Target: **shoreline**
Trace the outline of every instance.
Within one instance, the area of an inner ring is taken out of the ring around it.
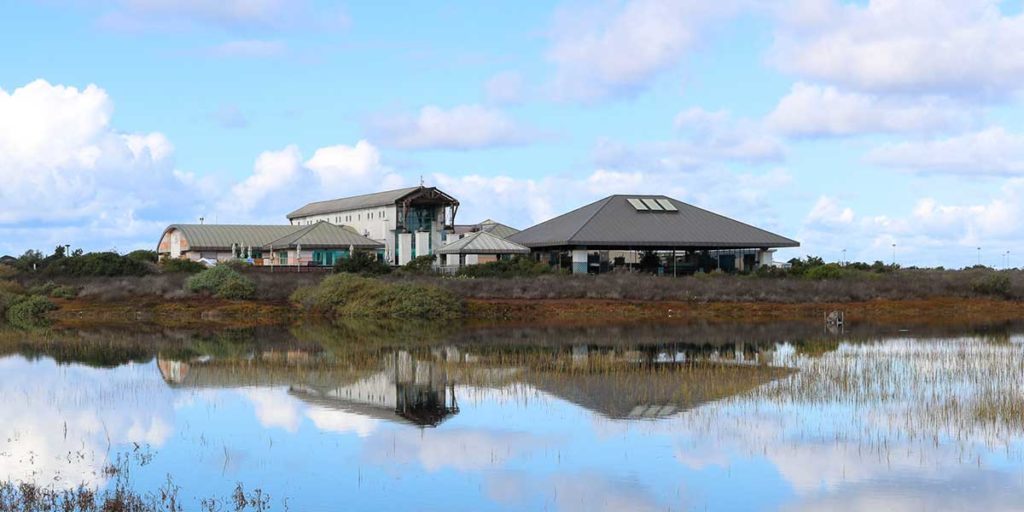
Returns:
[[[786,321],[823,322],[824,315],[832,311],[843,311],[847,324],[862,323],[889,325],[941,324],[948,325],[1007,322],[1024,319],[1024,301],[977,298],[940,297],[929,299],[876,299],[867,301],[796,303],[724,301],[699,302],[614,300],[610,299],[465,299],[467,313],[460,321],[470,324],[521,323],[545,324],[578,323],[592,324],[646,322],[675,323],[756,323]],[[58,327],[78,327],[148,323],[172,327],[248,327],[290,324],[309,316],[286,301],[233,301],[210,298],[194,298],[170,300],[154,296],[127,301],[99,301],[83,299],[53,299],[58,308],[47,316]]]

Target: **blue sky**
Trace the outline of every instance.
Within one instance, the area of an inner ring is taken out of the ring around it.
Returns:
[[[830,259],[890,260],[894,242],[900,264],[960,266],[982,263],[1024,265],[1024,206],[1024,131],[1020,103],[1024,72],[1024,21],[1019,0],[879,0],[851,2],[832,0],[647,0],[592,2],[399,3],[262,0],[44,0],[7,2],[0,20],[0,196],[0,254],[64,244],[93,249],[152,247],[165,224],[206,218],[220,223],[283,222],[285,213],[307,202],[426,181],[460,197],[462,223],[492,218],[523,228],[611,193],[660,192],[799,239],[804,245],[785,257],[813,254]]]

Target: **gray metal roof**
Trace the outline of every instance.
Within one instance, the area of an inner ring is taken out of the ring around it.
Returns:
[[[344,211],[377,207],[378,206],[393,205],[401,198],[419,189],[421,187],[409,187],[405,188],[337,199],[316,202],[310,203],[288,214],[287,218],[291,219],[315,215],[320,215]]]
[[[383,248],[384,244],[360,235],[346,226],[340,226],[321,221],[311,225],[301,227],[304,228],[263,245],[264,249],[292,247],[299,245],[310,248],[343,248],[353,247],[359,249]]]
[[[175,224],[170,226],[165,230],[165,234],[173,229],[179,230],[188,243],[190,250],[230,250],[233,244],[245,247],[261,247],[269,242],[288,235],[308,226],[275,225],[217,225]]]
[[[662,195],[613,195],[532,227],[510,236],[509,240],[532,248],[569,246],[624,248],[752,248],[799,247],[799,242]],[[669,201],[679,211],[639,211],[629,203],[627,199],[657,199]]]
[[[170,226],[165,230],[165,234],[173,229],[179,230],[187,242],[190,250],[230,250],[232,246],[262,248],[275,241],[277,247],[285,247],[285,242],[297,237],[305,247],[332,247],[347,248],[350,244],[360,248],[371,247],[378,247],[382,244],[359,235],[346,228],[326,223],[317,223],[312,225],[217,225],[175,224]]]
[[[506,238],[511,235],[520,232],[520,230],[493,220],[488,219],[476,224],[454,225],[454,232],[457,234],[465,234],[480,231],[485,231],[493,234],[501,238]]]
[[[470,234],[461,239],[451,242],[438,250],[438,254],[527,254],[531,251],[528,247],[503,239],[491,233],[484,231],[479,231]]]

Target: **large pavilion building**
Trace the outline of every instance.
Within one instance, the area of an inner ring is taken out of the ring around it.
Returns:
[[[639,254],[644,254],[644,262],[653,262],[659,273],[683,274],[720,269],[724,271],[751,271],[763,265],[771,265],[773,252],[778,248],[799,247],[799,242],[662,195],[612,195],[512,235],[507,240],[530,248],[536,259],[567,268],[576,274],[605,272],[620,267],[632,268],[630,262],[642,263]]]

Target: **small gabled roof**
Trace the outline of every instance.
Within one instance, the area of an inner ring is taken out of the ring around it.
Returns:
[[[510,236],[508,240],[533,248],[575,246],[622,248],[673,248],[760,248],[799,247],[799,242],[662,195],[612,195]],[[643,206],[645,202],[652,204],[650,208]]]
[[[489,232],[501,238],[506,238],[511,235],[520,232],[520,230],[490,219],[488,219],[476,224],[460,224],[454,226],[454,233],[459,234],[466,234],[481,231]]]
[[[478,231],[468,235],[461,239],[451,242],[438,250],[438,254],[529,254],[530,248],[501,238],[489,232],[483,231]]]
[[[299,245],[309,248],[343,248],[353,247],[359,249],[371,249],[384,247],[384,244],[363,236],[346,227],[321,221],[314,224],[302,227],[295,232],[262,245],[264,249],[277,248],[292,248]]]

